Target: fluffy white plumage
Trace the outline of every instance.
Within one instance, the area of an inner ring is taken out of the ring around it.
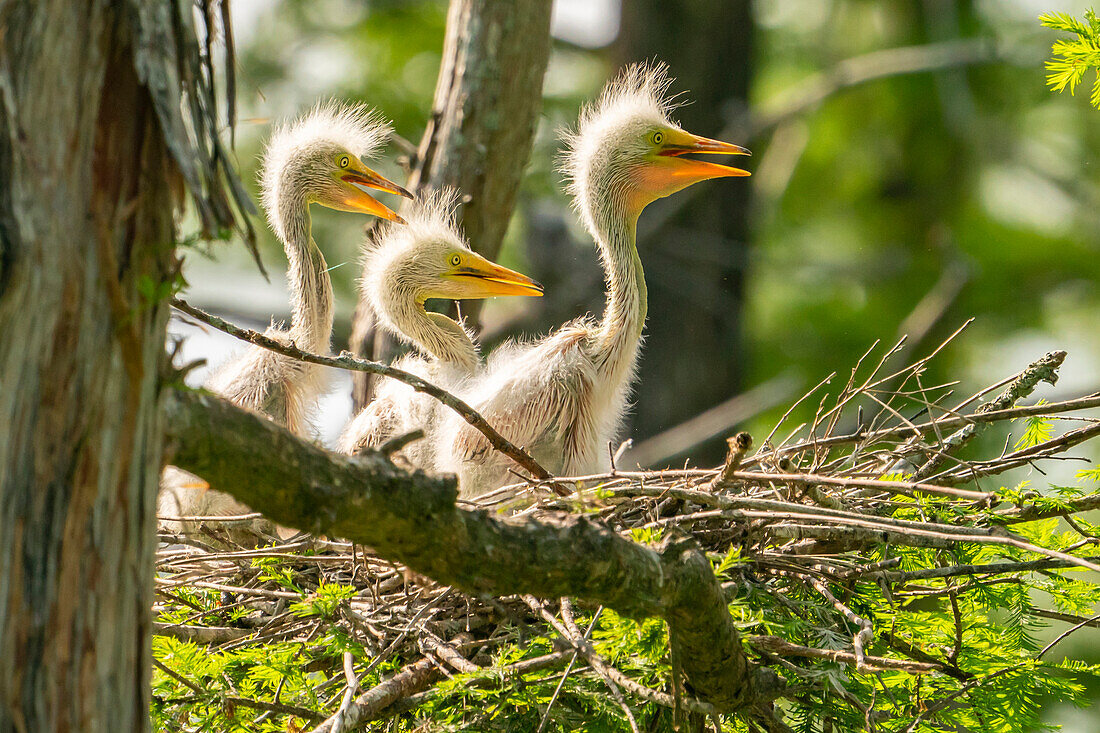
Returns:
[[[289,261],[288,284],[291,295],[291,322],[288,329],[273,325],[265,334],[273,339],[291,341],[308,351],[328,352],[333,320],[333,295],[325,259],[310,234],[310,203],[344,209],[349,185],[340,180],[339,158],[350,154],[362,158],[377,155],[392,129],[377,113],[362,105],[347,105],[331,102],[321,103],[293,122],[275,128],[265,149],[261,178],[262,203],[276,236],[282,241]],[[325,388],[324,373],[319,367],[291,359],[259,347],[249,347],[215,371],[204,386],[240,406],[262,412],[301,436],[311,433],[310,411]],[[202,489],[203,481],[170,466],[164,473],[158,501],[158,513],[173,516],[212,516],[248,513],[249,509],[225,493]],[[243,541],[253,531],[271,532],[271,522],[262,520],[230,528],[230,533]],[[194,523],[167,523],[168,529],[190,531]]]
[[[407,308],[414,306],[412,290],[425,285],[431,279],[427,260],[448,250],[470,251],[469,245],[458,227],[457,216],[458,192],[449,187],[420,197],[402,211],[407,223],[401,225],[390,222],[375,228],[364,245],[361,289],[374,314],[388,331],[426,354],[454,361],[454,355],[440,352],[457,350],[472,353],[476,360],[476,349],[469,334],[449,329],[444,336],[447,343],[431,344],[437,334],[426,334],[419,339],[405,328],[407,320],[401,318]],[[458,354],[457,358],[468,362],[468,354]]]
[[[468,381],[460,395],[513,443],[525,447],[547,470],[559,476],[594,473],[608,467],[608,443],[619,431],[627,406],[646,315],[646,284],[635,244],[636,219],[647,204],[704,178],[722,175],[717,165],[711,174],[676,176],[676,172],[687,172],[695,162],[676,158],[685,146],[668,147],[673,140],[685,144],[702,140],[683,131],[669,116],[675,105],[667,93],[671,82],[664,64],[630,66],[608,85],[596,102],[582,111],[576,132],[567,133],[563,167],[576,208],[597,246],[605,271],[608,290],[605,312],[598,321],[588,316],[567,324],[541,341],[506,345],[492,354],[484,371]],[[483,437],[455,415],[444,414],[437,469],[458,474],[461,495],[474,497],[512,482],[510,460],[492,451]]]
[[[560,157],[560,168],[567,178],[569,193],[575,197],[583,195],[583,183],[587,178],[592,165],[600,161],[598,146],[608,137],[617,134],[624,124],[639,121],[655,125],[674,125],[670,114],[679,106],[669,91],[672,83],[666,63],[659,62],[635,64],[627,67],[613,80],[607,84],[595,101],[583,105],[579,115],[576,130],[566,130],[561,133],[566,147]]]
[[[403,211],[407,225],[386,224],[376,228],[365,245],[361,290],[381,326],[416,349],[393,364],[451,392],[458,392],[479,366],[479,354],[472,336],[459,324],[440,314],[424,313],[421,298],[432,279],[438,262],[446,262],[449,252],[471,252],[468,244],[457,226],[457,191],[446,189],[420,198]],[[436,401],[393,379],[378,380],[373,401],[349,422],[338,441],[337,450],[352,454],[366,447],[376,447],[388,439],[423,428],[429,435],[405,448],[399,455],[414,466],[430,470],[436,465],[435,447],[439,440],[432,432],[444,408]]]
[[[293,183],[293,174],[299,170],[298,160],[303,152],[322,146],[345,150],[362,159],[376,157],[392,134],[392,126],[379,112],[364,104],[351,104],[330,100],[317,103],[310,111],[290,122],[282,124],[274,128],[266,146],[260,176],[262,203],[276,234],[281,238],[285,237],[285,223],[282,216],[280,202],[286,195],[286,186]]]

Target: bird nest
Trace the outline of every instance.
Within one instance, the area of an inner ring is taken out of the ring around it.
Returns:
[[[881,356],[865,355],[839,390],[827,395],[828,379],[795,403],[818,403],[809,424],[786,426],[793,407],[754,452],[747,434],[733,436],[726,464],[709,470],[612,471],[603,475],[524,482],[479,498],[474,506],[520,519],[564,512],[586,514],[639,543],[689,535],[705,550],[721,580],[750,657],[784,681],[774,706],[779,721],[829,721],[839,729],[919,730],[921,726],[1023,730],[1037,722],[1044,701],[1079,696],[1083,666],[1048,654],[1071,631],[1096,625],[1100,591],[1079,569],[1092,568],[1100,535],[1080,514],[1100,505],[1090,483],[1100,475],[1085,469],[1071,486],[1002,485],[1002,473],[1052,460],[1075,460],[1071,450],[1100,432],[1100,421],[1068,415],[1100,405],[1098,396],[1022,406],[1041,382],[1054,383],[1065,353],[1048,353],[1021,372],[959,401],[951,384],[923,386],[928,359],[891,370],[902,344]],[[691,716],[708,716],[720,730],[767,728],[763,722],[721,715],[685,690],[661,620],[632,620],[580,600],[474,596],[437,584],[348,541],[299,535],[257,546],[236,544],[227,528],[249,518],[206,521],[197,536],[161,535],[155,592],[154,717],[163,729],[348,731],[372,723],[384,730],[659,730]]]

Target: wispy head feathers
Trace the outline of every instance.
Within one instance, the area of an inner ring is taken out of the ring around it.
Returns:
[[[570,183],[571,192],[575,194],[577,185],[587,171],[587,162],[592,156],[592,147],[599,144],[606,133],[617,126],[635,119],[648,121],[653,124],[673,125],[670,115],[678,105],[674,97],[667,92],[672,82],[666,63],[654,61],[633,64],[623,69],[615,79],[608,83],[596,101],[582,107],[576,131],[565,131],[563,137],[567,147],[561,157],[560,166]]]
[[[666,119],[678,105],[668,91],[673,81],[669,74],[668,66],[664,62],[652,61],[632,64],[624,68],[617,77],[607,84],[596,102],[583,110],[580,123],[581,130],[603,116],[634,112],[647,112],[654,117]]]
[[[376,299],[387,290],[386,279],[396,277],[400,280],[411,272],[424,253],[441,244],[469,249],[469,245],[459,228],[457,219],[458,191],[448,186],[440,190],[421,195],[401,211],[406,223],[387,222],[377,225],[366,240],[362,257],[363,275],[360,286],[376,310],[380,311]]]
[[[331,100],[318,103],[307,113],[288,123],[274,127],[265,149],[261,178],[264,206],[278,231],[278,202],[285,193],[282,189],[285,183],[281,174],[292,164],[296,156],[319,150],[344,150],[360,158],[371,158],[379,152],[390,136],[392,128],[380,113],[362,104],[349,104]]]
[[[372,261],[380,257],[386,257],[388,251],[428,240],[449,241],[468,249],[470,248],[458,226],[458,212],[459,192],[450,186],[439,190],[420,195],[400,212],[407,223],[385,222],[377,225],[367,239],[363,258],[366,272],[372,271]]]

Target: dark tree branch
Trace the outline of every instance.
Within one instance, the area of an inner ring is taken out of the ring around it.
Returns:
[[[722,590],[706,558],[691,541],[671,541],[656,549],[637,544],[584,517],[567,515],[551,520],[505,520],[456,507],[456,479],[401,471],[377,451],[356,457],[333,456],[258,415],[246,412],[212,395],[172,389],[165,394],[167,424],[174,450],[170,459],[177,466],[198,475],[277,522],[318,534],[336,535],[372,547],[379,555],[467,592],[500,595],[527,593],[543,597],[572,596],[608,606],[629,617],[661,617],[668,622],[671,642],[682,663],[693,694],[723,711],[733,711],[756,705],[763,693],[756,685]]]

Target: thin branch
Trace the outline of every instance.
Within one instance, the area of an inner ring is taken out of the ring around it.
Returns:
[[[858,662],[857,655],[851,652],[822,649],[797,645],[775,636],[747,636],[746,641],[755,649],[782,655],[828,660],[856,666]],[[863,656],[864,671],[881,671],[898,670],[917,675],[943,671],[944,665],[940,664],[914,662],[874,656]]]
[[[1013,380],[1001,394],[978,408],[977,414],[993,412],[1010,408],[1018,401],[1029,396],[1040,382],[1046,382],[1054,386],[1057,381],[1057,371],[1068,354],[1064,351],[1054,351],[1046,354],[1031,364]],[[923,480],[934,474],[944,462],[947,455],[959,450],[972,440],[979,433],[980,423],[973,423],[963,427],[939,443],[938,455],[932,457],[919,468],[913,476],[914,480]]]
[[[483,434],[494,449],[507,456],[537,479],[547,481],[552,480],[552,475],[547,471],[526,452],[506,439],[487,422],[482,416],[466,403],[448,392],[409,372],[376,362],[359,359],[347,352],[337,356],[326,356],[311,353],[298,348],[292,344],[287,345],[256,331],[236,326],[193,306],[178,298],[172,298],[173,307],[210,326],[236,338],[296,360],[341,369],[375,374],[392,378],[405,384],[417,391],[430,396],[457,413],[473,427]]]
[[[769,450],[762,450],[752,458],[752,463],[759,463],[761,459],[774,456],[789,455],[814,449],[861,442],[866,444],[913,434],[914,428],[922,434],[938,429],[957,428],[971,424],[990,423],[1027,417],[1051,415],[1100,407],[1100,395],[1095,393],[1078,398],[1061,402],[1023,406],[983,413],[973,413],[915,424],[911,427],[906,425],[877,429],[865,429],[846,434],[826,437]]]
[[[1100,423],[1093,423],[1081,428],[1069,431],[1054,439],[997,458],[984,464],[976,463],[953,471],[948,475],[933,477],[934,480],[953,485],[967,483],[986,476],[998,475],[1012,469],[1033,463],[1038,460],[1050,458],[1076,445],[1080,444],[1100,435]]]
[[[580,653],[579,649],[574,649],[572,656],[548,703],[535,733],[542,733],[549,718],[551,710],[557,699],[565,683],[575,664]],[[588,628],[583,635],[583,641],[587,642],[596,626],[602,607],[594,615],[592,620]]]

